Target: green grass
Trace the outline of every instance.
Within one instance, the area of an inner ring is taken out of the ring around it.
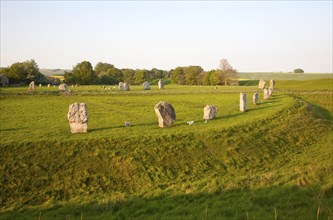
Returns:
[[[268,80],[272,79],[277,80],[297,80],[295,81],[302,80],[300,81],[307,80],[312,80],[329,78],[332,79],[332,73],[295,73],[266,73],[262,72],[254,73],[256,72],[252,73],[238,73],[239,78],[243,79],[252,80],[261,80],[259,79]]]
[[[32,95],[26,93],[26,88],[2,88],[1,94],[0,201],[1,207],[0,219],[333,219],[332,140],[332,81],[323,81],[313,90],[308,89],[317,81],[307,82],[300,85],[295,82],[279,81],[271,99],[263,101],[260,93],[260,103],[256,106],[251,103],[252,93],[257,90],[257,86],[219,87],[169,86],[164,90],[143,91],[141,87],[133,87],[131,92],[105,91],[95,86],[73,88],[74,95],[65,97],[52,88],[42,88]],[[87,102],[89,118],[88,134],[71,135],[66,117],[69,103]],[[168,101],[176,109],[177,119],[175,126],[165,129],[159,128],[153,106],[160,100]],[[218,107],[218,117],[205,124],[202,118],[205,104],[212,104]],[[248,96],[248,111],[244,113],[238,111],[239,92],[246,92]],[[124,127],[124,121],[131,121],[134,126]],[[195,123],[192,127],[185,123],[194,119]]]

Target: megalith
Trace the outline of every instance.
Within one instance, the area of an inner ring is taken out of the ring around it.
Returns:
[[[69,106],[69,110],[67,116],[70,125],[71,133],[85,133],[87,132],[88,124],[88,115],[86,103],[74,103],[70,105]]]
[[[174,109],[172,105],[166,102],[162,101],[160,101],[155,105],[154,109],[159,121],[159,127],[169,127],[173,125],[176,119],[176,114]]]
[[[164,82],[161,78],[158,82],[158,88],[160,89],[164,89]]]
[[[275,81],[272,79],[270,80],[270,84],[269,88],[270,90],[274,90]]]
[[[145,81],[143,84],[143,89],[146,90],[150,90],[150,85],[148,81]]]
[[[253,95],[253,104],[256,105],[258,104],[258,100],[259,96],[258,92],[255,92]]]
[[[34,92],[36,88],[35,86],[35,82],[33,81],[29,84],[28,91],[29,92]]]
[[[119,88],[122,92],[124,89],[124,83],[123,82],[119,82]]]
[[[263,92],[264,100],[268,99],[270,96],[270,90],[268,89],[264,89]]]
[[[61,84],[60,84],[58,88],[60,91],[64,91],[64,92],[68,90],[67,84],[63,83]]]
[[[0,74],[0,85],[3,86],[8,86],[9,84],[9,80],[4,74]]]
[[[124,85],[124,90],[126,91],[130,91],[130,85],[126,82],[122,85]]]
[[[262,79],[260,79],[259,82],[258,88],[263,89],[265,88],[266,82]]]
[[[246,110],[246,94],[244,93],[240,93],[240,110],[241,112],[245,112]]]
[[[210,105],[206,105],[204,108],[204,112],[203,119],[207,120],[205,121],[212,119],[216,116],[217,112],[217,107],[215,106]]]

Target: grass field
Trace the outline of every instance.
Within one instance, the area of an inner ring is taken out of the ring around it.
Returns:
[[[1,88],[0,95],[1,104],[0,191],[0,219],[333,219],[333,152],[332,148],[333,128],[332,78],[301,81],[276,81],[276,88],[270,100],[263,100],[260,92],[258,105],[252,105],[252,93],[258,90],[255,80],[247,82],[247,86],[230,87],[182,86],[168,85],[165,90],[159,90],[154,85],[150,91],[144,91],[140,86],[131,86],[132,91],[103,90],[98,86],[82,86],[71,88],[73,96],[65,96],[59,93],[56,88],[39,87],[34,94],[27,94],[27,87]],[[88,133],[71,135],[66,116],[69,104],[75,102],[87,102],[89,121]],[[177,117],[175,125],[169,128],[160,129],[153,107],[160,100],[170,102],[175,109]],[[204,108],[206,104],[216,105],[218,109],[217,117],[206,124],[202,118]],[[239,112],[239,92],[245,92],[248,97],[247,113]],[[124,127],[125,120],[133,123],[131,127]],[[191,127],[185,122],[190,120],[196,121]]]

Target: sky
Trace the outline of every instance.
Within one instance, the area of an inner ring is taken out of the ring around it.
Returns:
[[[333,73],[332,19],[333,1],[174,1],[27,1],[11,1],[1,0],[1,52],[0,67],[7,67],[14,63],[34,59],[40,68],[57,69],[71,69],[77,64],[83,61],[89,61],[94,66],[99,62],[112,63],[116,68],[149,69],[155,68],[169,70],[180,66],[199,65],[206,71],[218,68],[220,59],[227,59],[231,65],[240,72],[290,72],[299,67],[306,72],[321,73]]]

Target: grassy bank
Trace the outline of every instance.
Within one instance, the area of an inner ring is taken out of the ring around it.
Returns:
[[[329,219],[333,219],[332,142],[332,93],[329,86],[321,84],[321,88],[305,93],[302,88],[286,92],[277,90],[270,100],[261,100],[257,107],[250,102],[255,86],[222,88],[202,87],[177,87],[159,91],[142,91],[138,88],[129,93],[116,92],[105,94],[97,88],[90,87],[90,93],[83,89],[69,97],[51,93],[29,95],[8,89],[1,95],[1,150],[0,163],[1,219],[8,219],[143,219]],[[89,133],[71,136],[66,116],[69,103],[82,101],[87,102],[89,114]],[[166,129],[157,128],[157,119],[152,108],[160,100],[168,101],[175,107],[177,118],[176,126]],[[207,104],[218,105],[218,117],[206,124],[202,121],[203,108]],[[248,91],[248,110],[245,114],[237,111],[240,91]],[[123,121],[132,121],[133,126],[128,128],[123,125]],[[187,120],[196,120],[193,126],[186,125]]]

